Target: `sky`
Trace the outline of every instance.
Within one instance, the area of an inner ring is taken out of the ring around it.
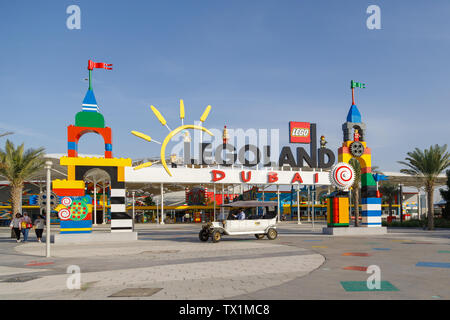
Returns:
[[[398,171],[403,167],[396,162],[404,159],[407,153],[417,147],[423,150],[433,144],[446,144],[450,142],[449,76],[450,26],[450,2],[445,0],[423,1],[369,1],[357,0],[335,1],[306,0],[186,1],[108,1],[91,1],[0,1],[0,94],[2,98],[0,132],[15,131],[8,138],[17,144],[24,143],[27,148],[45,147],[47,153],[67,153],[67,126],[74,123],[87,89],[87,61],[113,63],[113,70],[94,69],[93,88],[107,126],[113,128],[113,156],[137,158],[158,156],[160,147],[137,138],[129,132],[136,129],[162,142],[167,133],[150,110],[150,105],[157,106],[172,128],[179,126],[179,98],[184,100],[188,124],[198,120],[208,104],[213,107],[204,125],[208,128],[279,129],[281,146],[288,145],[289,121],[317,122],[317,136],[325,135],[328,145],[335,153],[342,142],[342,127],[351,104],[350,80],[366,83],[366,88],[356,90],[356,103],[367,127],[366,140],[372,151],[372,164],[385,171]],[[79,153],[103,154],[103,138],[92,133],[82,137],[79,144]],[[381,30],[369,30],[365,24],[369,16],[366,12],[369,5],[378,5],[381,10]],[[70,15],[66,11],[70,5],[79,5],[81,12],[81,29],[68,30],[66,22]]]

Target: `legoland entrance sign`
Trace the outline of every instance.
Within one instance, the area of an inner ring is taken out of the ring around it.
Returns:
[[[166,172],[159,167],[153,167],[151,163],[145,163],[133,168],[125,168],[125,178],[126,182],[147,183],[154,183],[205,184],[209,183],[232,184],[246,183],[251,184],[271,184],[278,185],[307,184],[330,185],[328,172],[322,172],[322,169],[330,168],[335,162],[335,155],[331,150],[324,147],[317,149],[316,132],[316,123],[290,122],[290,133],[298,134],[302,133],[305,139],[297,141],[310,144],[309,154],[303,147],[296,147],[296,157],[289,146],[282,147],[277,163],[270,161],[271,146],[263,146],[262,151],[257,146],[248,144],[243,146],[239,151],[225,140],[213,152],[211,143],[200,143],[199,159],[192,159],[190,153],[190,142],[185,142],[184,149],[184,164],[204,165],[208,167],[192,168],[174,166]],[[270,170],[271,167],[283,167],[291,170]],[[133,133],[141,138],[144,134],[134,131]],[[233,168],[237,164],[242,164],[242,168]],[[303,167],[308,167],[308,171],[302,171]],[[219,166],[211,168],[212,163]],[[161,160],[165,156],[161,153]]]
[[[211,143],[202,143],[200,146],[199,160],[191,158],[190,151],[190,143],[186,142],[184,146],[184,164],[195,164],[210,165],[214,163],[224,166],[229,166],[237,164],[241,164],[246,167],[252,167],[260,165],[264,167],[281,167],[287,165],[294,168],[302,168],[306,166],[310,168],[319,168],[326,169],[331,167],[335,162],[336,157],[332,150],[324,147],[317,149],[316,127],[316,123],[296,122],[290,122],[290,141],[297,143],[305,143],[310,144],[310,149],[309,153],[302,147],[296,147],[295,154],[289,146],[283,147],[278,158],[278,163],[270,162],[271,152],[271,148],[268,144],[261,149],[254,145],[247,144],[238,150],[232,145],[227,143],[219,145],[213,152]]]

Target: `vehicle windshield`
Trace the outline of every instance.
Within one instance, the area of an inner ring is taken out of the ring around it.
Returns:
[[[277,214],[276,210],[276,206],[273,207],[263,207],[241,208],[230,208],[230,209],[227,216],[225,213],[226,219],[227,220],[239,220],[238,217],[241,211],[244,211],[245,215],[245,220],[266,219],[273,219]]]

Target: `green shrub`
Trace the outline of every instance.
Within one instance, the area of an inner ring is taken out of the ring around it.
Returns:
[[[423,220],[414,219],[412,220],[404,221],[402,222],[398,221],[394,221],[390,223],[388,223],[385,221],[381,222],[383,226],[391,227],[422,228],[426,226],[427,225],[427,221]],[[450,228],[450,220],[439,218],[434,220],[434,224],[435,228]]]
[[[435,219],[434,223],[436,228],[450,228],[450,221],[449,219],[439,218],[440,219]]]

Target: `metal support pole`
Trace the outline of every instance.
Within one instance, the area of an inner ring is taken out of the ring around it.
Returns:
[[[51,192],[51,170],[52,162],[48,161],[44,164],[46,165],[47,173],[46,188],[47,186],[46,195],[46,226],[47,230],[46,235],[46,256],[47,258],[51,256],[50,248],[51,232],[51,226],[50,222],[51,210],[50,202]]]
[[[135,215],[135,191],[132,191],[132,230],[134,231]]]
[[[420,221],[422,213],[421,206],[420,193],[420,189],[421,188],[417,187],[418,193],[417,197],[418,199],[417,204],[418,202],[418,212],[417,210],[418,216],[418,218]]]
[[[214,182],[213,187],[213,206],[214,204],[213,213],[213,221],[216,221],[216,186]]]
[[[224,202],[224,184],[222,184],[222,202],[221,213],[223,219],[224,217],[224,206],[223,208]]]
[[[402,184],[400,184],[399,193],[400,191],[400,221],[402,224],[403,220],[403,191]]]
[[[311,194],[312,200],[312,228],[314,229],[315,212],[316,193],[316,190],[312,191],[312,196]]]
[[[164,196],[163,183],[161,183],[161,224],[164,224]]]
[[[157,216],[156,223],[158,224],[160,223],[159,216],[159,202],[160,201],[156,200],[156,210]]]
[[[103,219],[102,224],[105,224],[106,214],[106,203],[105,205],[106,201],[105,188],[105,181],[106,183],[105,179],[103,182],[103,217],[102,217]]]
[[[277,198],[278,214],[278,221],[280,221],[280,198],[279,185],[277,185]]]
[[[300,186],[301,185],[297,184],[297,208],[298,220],[298,224],[301,224],[300,211]]]
[[[310,190],[310,186],[307,186],[307,221],[310,222],[310,196],[311,192]]]
[[[42,197],[43,190],[42,189],[42,184],[40,181],[39,185],[40,193],[39,191],[40,197]],[[39,213],[42,217],[43,210],[44,209],[40,206],[39,211]]]
[[[94,187],[94,224],[96,227],[97,223],[97,195],[96,197],[97,193],[97,187],[95,178],[93,179]]]

